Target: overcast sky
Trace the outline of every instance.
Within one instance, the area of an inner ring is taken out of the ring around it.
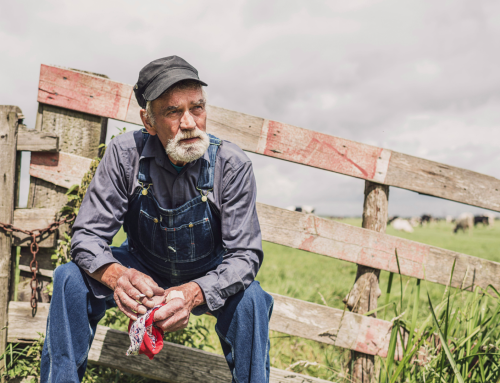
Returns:
[[[475,0],[309,1],[278,0],[268,1],[110,1],[19,1],[2,2],[0,9],[0,85],[0,104],[18,104],[25,114],[28,127],[34,127],[40,63],[53,64],[106,74],[113,80],[134,84],[141,68],[151,60],[175,54],[184,58],[199,70],[200,78],[207,82],[211,104],[469,169],[500,178],[500,2]],[[361,215],[364,181],[250,154],[255,166],[259,201],[282,207],[306,204],[316,206],[318,214],[339,215]],[[415,215],[426,212],[441,215],[481,210],[391,187],[390,214]],[[126,124],[112,120],[109,131]]]

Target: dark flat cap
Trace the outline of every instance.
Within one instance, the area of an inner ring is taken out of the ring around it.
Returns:
[[[180,81],[189,79],[197,81],[204,86],[208,85],[199,79],[197,70],[183,59],[177,56],[170,56],[155,60],[146,65],[139,73],[139,78],[134,88],[134,93],[139,104],[142,108],[146,108],[146,102],[154,100],[166,91],[171,86]]]

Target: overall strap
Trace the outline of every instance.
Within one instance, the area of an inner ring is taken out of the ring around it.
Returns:
[[[150,158],[142,158],[139,162],[139,168],[138,181],[141,183],[151,184],[152,180],[150,176]],[[150,134],[144,129],[141,130],[142,134],[142,147],[139,154],[141,156],[143,150],[150,136]]]
[[[214,184],[214,179],[216,160],[217,153],[221,143],[220,139],[208,133],[210,140],[210,144],[207,150],[210,162],[203,160],[201,165],[199,177],[198,176],[197,190],[202,191],[212,191]]]

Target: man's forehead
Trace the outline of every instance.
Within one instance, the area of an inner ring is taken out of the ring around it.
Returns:
[[[205,102],[203,95],[201,90],[193,89],[175,90],[164,94],[155,100],[155,104],[157,104],[162,108],[178,107],[181,105],[186,103],[191,104],[200,104]]]

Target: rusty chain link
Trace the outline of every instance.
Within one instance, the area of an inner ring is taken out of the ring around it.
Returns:
[[[30,250],[33,256],[33,257],[30,263],[30,269],[33,273],[30,285],[32,291],[31,298],[32,316],[35,317],[37,310],[37,302],[38,304],[37,293],[38,281],[37,277],[38,267],[38,263],[36,257],[39,250],[39,246],[37,242],[37,238],[42,236],[45,233],[56,231],[59,226],[65,223],[71,222],[75,219],[75,215],[72,214],[59,221],[53,222],[45,228],[41,229],[26,230],[18,228],[10,224],[0,222],[0,228],[6,232],[20,232],[30,236],[31,240]]]

